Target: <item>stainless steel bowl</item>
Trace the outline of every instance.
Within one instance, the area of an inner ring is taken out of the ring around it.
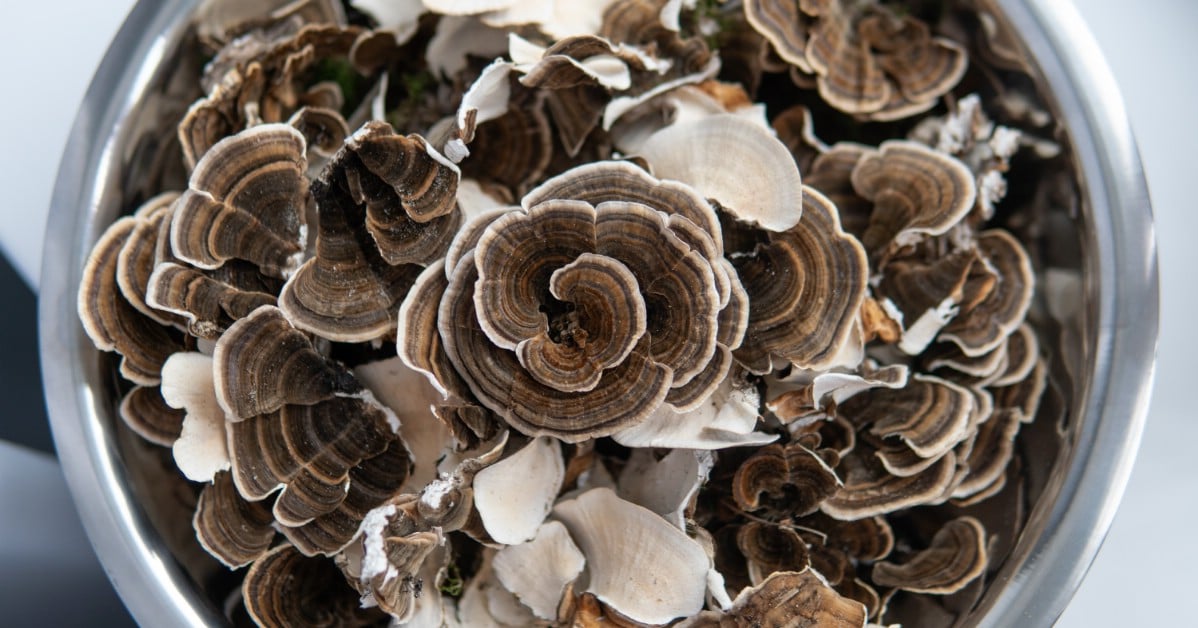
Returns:
[[[1129,476],[1147,412],[1158,330],[1158,281],[1151,211],[1140,161],[1114,80],[1076,10],[1064,0],[997,0],[1006,20],[1026,46],[1049,104],[1064,127],[1077,166],[1082,210],[1075,220],[1058,221],[1033,244],[1044,250],[1081,252],[1051,260],[1050,274],[1074,279],[1077,307],[1054,312],[1059,330],[1052,370],[1063,415],[1063,451],[1047,451],[1057,462],[1034,479],[1027,525],[965,624],[987,626],[1049,626],[1060,615],[1080,583],[1107,532]],[[75,316],[76,292],[87,251],[108,223],[137,199],[138,174],[156,166],[156,118],[182,105],[171,97],[172,76],[178,82],[175,60],[193,4],[191,0],[142,0],[132,11],[101,64],[76,119],[56,180],[46,237],[39,308],[43,377],[54,435],[65,474],[92,544],[133,616],[144,625],[194,626],[223,624],[226,618],[169,549],[170,543],[151,522],[153,510],[137,493],[140,479],[132,469],[114,417],[110,365],[99,358]]]

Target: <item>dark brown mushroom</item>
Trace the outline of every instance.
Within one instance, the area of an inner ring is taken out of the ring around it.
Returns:
[[[267,124],[251,128],[220,141],[200,160],[192,174],[188,190],[176,201],[171,220],[171,247],[175,255],[196,267],[207,269],[217,268],[230,259],[241,259],[255,263],[268,275],[283,276],[298,265],[305,241],[305,210],[308,192],[304,137],[291,126],[284,124]]]
[[[740,509],[773,519],[791,516],[803,516],[816,511],[827,498],[836,494],[841,485],[838,475],[818,456],[798,444],[784,445],[774,444],[760,449],[741,464],[732,480],[733,497]]]
[[[164,223],[168,224],[174,202],[179,196],[179,192],[167,192],[158,195],[143,203],[134,214],[136,224],[123,245],[117,261],[117,282],[122,293],[134,308],[163,325],[178,325],[182,322],[176,317],[155,308],[146,303],[146,296],[151,274],[155,266],[160,234]]]
[[[978,250],[997,276],[997,282],[981,301],[969,308],[962,307],[962,311],[941,333],[941,339],[956,343],[966,355],[976,356],[993,350],[1021,325],[1030,306],[1034,285],[1034,277],[1029,257],[1017,239],[1007,231],[995,229],[980,233],[977,239]]]
[[[111,224],[93,248],[84,266],[77,301],[77,311],[86,333],[99,350],[121,354],[120,374],[138,385],[153,386],[159,384],[162,365],[171,354],[183,348],[181,341],[166,329],[136,309],[122,294],[117,285],[118,259],[123,245],[138,224],[135,218],[125,217]]]
[[[367,197],[361,186],[364,181],[373,183],[371,198],[396,198],[395,190],[369,173],[349,174],[358,157],[346,146],[334,156],[321,178],[311,184],[319,217],[315,256],[304,263],[287,282],[279,297],[279,306],[296,326],[334,341],[357,342],[380,338],[394,330],[400,302],[421,270],[416,264],[391,265],[382,256],[366,226]],[[426,261],[443,254],[459,218],[455,212],[416,227],[414,220],[407,223],[405,249],[418,260]]]
[[[783,526],[752,521],[740,527],[736,538],[737,546],[748,562],[748,571],[752,582],[759,583],[775,572],[784,571],[802,571],[809,566],[810,562],[806,543],[794,530]]]
[[[292,327],[279,308],[264,306],[232,325],[217,341],[214,353],[217,398],[231,421],[242,420],[276,411],[286,404],[310,405],[330,398],[335,395],[356,395],[362,393],[362,386],[347,368],[317,352],[308,336]]]
[[[265,305],[273,306],[277,303],[274,294],[250,290],[244,290],[209,276],[202,271],[182,265],[167,262],[158,265],[148,279],[146,295],[146,302],[156,309],[173,314],[184,322],[187,330],[192,336],[216,340],[232,323],[245,317],[258,308]]]
[[[970,417],[975,408],[974,397],[968,389],[933,376],[916,374],[905,387],[897,389],[875,388],[857,395],[841,404],[840,412],[853,423],[862,427],[869,426],[869,433],[882,437],[897,437],[921,457],[933,460],[949,450],[967,436]]]
[[[169,448],[179,437],[186,412],[170,407],[163,399],[158,386],[136,386],[125,395],[119,406],[119,415],[128,427],[147,441]]]
[[[866,256],[857,240],[840,229],[836,209],[825,196],[808,188],[803,195],[803,219],[789,231],[770,235],[770,243],[759,247],[749,255],[736,258],[734,264],[749,297],[749,323],[742,346],[734,353],[740,361],[755,372],[769,371],[775,355],[802,368],[821,369],[834,365],[842,357],[841,352],[852,339],[858,312],[865,297],[868,274]]]
[[[350,471],[364,460],[380,455],[398,438],[390,422],[395,418],[380,407],[358,399],[337,397],[309,406],[287,405],[272,413],[228,425],[228,445],[234,479],[242,496],[251,501],[262,500],[282,488],[273,508],[276,519],[285,526],[298,527],[335,510],[346,498],[352,482]]]
[[[881,586],[894,587],[908,591],[943,595],[956,592],[982,574],[987,565],[986,534],[982,524],[972,517],[961,517],[946,523],[933,537],[929,547],[916,553],[908,560],[902,564],[886,561],[875,563],[872,573],[872,581]]]
[[[395,440],[381,453],[366,459],[349,470],[348,477],[349,486],[344,500],[332,511],[316,517],[311,521],[299,527],[281,527],[282,533],[305,555],[325,554],[331,555],[344,549],[358,533],[361,525],[368,512],[395,497],[412,472],[412,458],[402,441]]]
[[[819,509],[835,519],[853,520],[882,515],[901,509],[931,502],[940,498],[953,481],[957,458],[950,450],[925,470],[907,477],[895,476],[886,471],[879,462],[872,462],[856,450],[843,460],[843,486],[838,492],[822,502]]]
[[[230,569],[237,569],[253,562],[266,552],[275,536],[274,521],[269,505],[263,502],[251,502],[246,500],[237,492],[230,473],[222,471],[216,474],[212,484],[205,486],[199,497],[193,521],[196,537],[207,552]]]
[[[777,572],[755,587],[741,591],[730,609],[723,613],[713,613],[709,623],[697,622],[696,626],[754,625],[769,626],[785,626],[797,628],[864,628],[866,620],[866,609],[861,603],[841,596],[810,568],[799,572]]]
[[[242,585],[242,594],[248,614],[258,625],[273,627],[334,625],[363,626],[375,624],[387,617],[376,608],[361,608],[358,595],[346,582],[345,578],[332,560],[324,557],[307,558],[289,544],[282,544],[271,550],[255,562],[248,571]]]

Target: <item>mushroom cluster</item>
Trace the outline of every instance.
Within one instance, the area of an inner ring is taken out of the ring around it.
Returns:
[[[1025,72],[970,53],[1013,41],[970,2],[949,8],[855,0],[585,0],[207,1],[196,11],[194,44],[206,61],[194,104],[168,133],[187,184],[156,194],[103,231],[83,271],[78,315],[97,349],[119,355],[119,415],[133,432],[164,449],[197,495],[192,523],[198,544],[240,580],[225,608],[260,625],[524,626],[528,625],[857,626],[905,621],[936,626],[973,607],[1022,526],[1021,514],[987,506],[1021,501],[1020,427],[1032,422],[1049,380],[1039,329],[1029,321],[1037,275],[1005,197],[1032,198],[1039,166],[1062,155],[1042,129],[989,102],[998,72]]]

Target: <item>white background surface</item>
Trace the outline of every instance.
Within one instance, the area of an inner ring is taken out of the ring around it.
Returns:
[[[1192,278],[1198,265],[1198,202],[1193,193],[1198,161],[1193,155],[1198,143],[1198,81],[1192,66],[1198,58],[1198,3],[1191,0],[1074,0],[1098,40],[1119,83],[1138,139],[1156,212],[1162,284],[1161,344],[1151,413],[1135,470],[1111,532],[1086,580],[1058,625],[1064,627],[1179,625],[1186,622],[1198,549],[1192,521],[1198,520],[1198,467],[1194,464],[1198,427],[1190,397],[1191,357],[1198,346],[1189,322],[1198,308]],[[5,26],[0,41],[0,55],[7,71],[0,106],[3,148],[0,152],[0,243],[23,275],[36,282],[44,217],[60,153],[88,80],[133,0],[3,1],[0,11]]]

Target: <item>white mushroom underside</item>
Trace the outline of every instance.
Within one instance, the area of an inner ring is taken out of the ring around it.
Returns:
[[[478,472],[473,481],[475,506],[487,532],[497,542],[509,545],[522,543],[532,539],[552,507],[554,499],[561,488],[564,476],[564,464],[558,442],[547,437],[539,437],[514,454]]]
[[[169,406],[186,411],[180,436],[171,448],[176,464],[188,479],[198,482],[211,482],[218,471],[231,469],[231,464],[226,444],[225,415],[217,400],[213,376],[213,359],[200,353],[187,352],[174,354],[163,364],[161,391],[164,400]]]
[[[664,624],[676,618],[690,616],[702,609],[707,589],[708,557],[700,545],[652,511],[619,498],[611,489],[596,488],[572,500],[560,502],[554,509],[554,515],[563,522],[587,559],[587,590],[621,614],[634,620],[652,624]]]
[[[494,558],[493,569],[500,582],[539,617],[548,620],[556,619],[558,606],[566,587],[580,575],[585,565],[585,558],[573,541],[562,523],[550,520],[540,527],[533,540],[501,549]]]
[[[708,198],[714,198],[726,209],[742,220],[755,223],[768,230],[784,231],[795,226],[801,217],[802,183],[798,168],[788,150],[772,133],[750,120],[734,114],[719,114],[691,122],[671,125],[654,134],[641,147],[641,155],[652,167],[656,177],[678,180],[691,185]]]
[[[729,447],[766,444],[776,440],[777,436],[754,431],[759,415],[760,399],[755,388],[737,388],[730,377],[724,380],[696,410],[678,413],[667,404],[663,404],[644,421],[614,434],[613,439],[626,447],[661,447],[695,449],[720,449]]]

